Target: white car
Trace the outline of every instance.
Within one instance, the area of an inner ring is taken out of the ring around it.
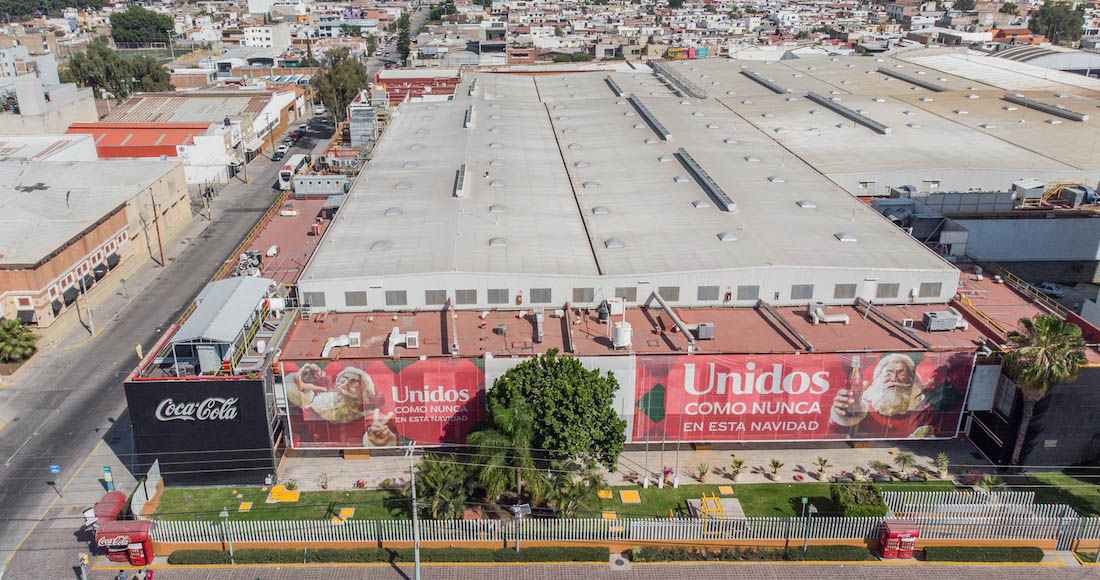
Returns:
[[[1050,282],[1044,282],[1035,286],[1037,291],[1048,296],[1056,298],[1062,298],[1065,294],[1064,290],[1057,284]]]
[[[316,105],[314,108],[314,114],[317,115],[324,115],[326,111],[324,106],[320,105]]]

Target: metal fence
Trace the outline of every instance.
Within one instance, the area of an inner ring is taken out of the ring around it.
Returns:
[[[835,539],[863,540],[876,538],[884,518],[856,518],[834,517],[792,518],[753,517],[730,519],[632,519],[490,520],[474,521],[452,520],[424,520],[420,522],[420,540],[426,542],[482,542],[499,544],[514,541],[602,542],[607,541],[705,541]],[[315,520],[311,521],[158,521],[151,533],[155,541],[174,542],[218,543],[228,539],[234,542],[413,542],[412,522],[405,520]],[[923,539],[995,539],[1056,540],[1063,546],[1075,539],[1094,539],[1100,536],[1100,518],[1066,517],[916,518]]]
[[[1007,516],[1058,517],[1076,514],[1067,506],[1059,504],[1034,504],[1035,492],[1017,491],[967,491],[939,492],[915,491],[902,492],[888,491],[883,492],[883,499],[892,514],[898,517],[914,518],[919,517],[984,517]]]

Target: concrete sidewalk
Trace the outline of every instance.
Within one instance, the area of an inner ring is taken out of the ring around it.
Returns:
[[[650,444],[648,451],[633,444],[621,455],[616,472],[603,471],[610,485],[633,485],[631,473],[651,473],[650,485],[656,485],[664,467],[678,471],[680,484],[699,484],[697,465],[706,463],[709,467],[706,483],[731,484],[732,480],[727,476],[729,464],[734,456],[747,462],[740,483],[772,483],[765,475],[771,458],[779,459],[785,466],[780,469],[778,483],[796,483],[795,476],[801,476],[804,482],[816,482],[817,467],[814,463],[818,457],[826,457],[832,466],[826,472],[828,477],[843,471],[851,472],[857,467],[869,468],[871,461],[882,461],[893,465],[894,453],[904,449],[914,454],[919,465],[934,471],[934,459],[939,452],[949,453],[952,474],[975,470],[986,472],[985,464],[968,441],[935,441],[873,444],[870,448],[852,448],[843,442],[786,444],[781,449],[779,444],[734,445],[724,449],[694,452],[689,444],[681,444],[677,458],[676,444]],[[356,481],[363,480],[368,488],[376,488],[385,479],[403,483],[409,480],[409,461],[400,450],[376,452],[368,459],[344,459],[338,456],[308,456],[287,458],[280,473],[280,481],[294,480],[302,491],[319,491],[322,473],[328,477],[330,490],[353,489]],[[465,464],[472,460],[470,456],[457,455],[456,460]]]

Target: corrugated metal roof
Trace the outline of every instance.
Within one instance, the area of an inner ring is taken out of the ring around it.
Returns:
[[[264,299],[269,288],[275,284],[274,280],[247,276],[240,276],[212,282],[206,285],[195,300],[196,308],[171,339],[173,343],[178,343],[199,340],[225,343],[232,342],[239,334],[260,303]]]
[[[74,123],[66,133],[71,134],[90,134],[95,136],[97,147],[134,146],[171,146],[192,144],[194,135],[200,135],[210,127],[211,123]]]
[[[176,96],[157,94],[146,94],[132,98],[103,119],[108,122],[137,123],[211,123],[220,122],[226,117],[251,117],[260,112],[271,98],[272,94],[238,93],[217,94],[199,93],[194,95]]]

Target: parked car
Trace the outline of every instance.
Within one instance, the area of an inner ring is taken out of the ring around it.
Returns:
[[[276,150],[272,155],[272,161],[279,161],[283,159],[285,155],[285,152],[281,150]]]
[[[324,106],[322,105],[316,105],[314,108],[314,114],[320,116],[320,115],[324,115],[326,111]]]
[[[1043,282],[1034,287],[1037,291],[1048,296],[1056,298],[1063,298],[1066,292],[1057,284],[1050,282]]]
[[[292,133],[289,138],[291,142],[296,144],[301,137],[301,135],[297,133]]]

